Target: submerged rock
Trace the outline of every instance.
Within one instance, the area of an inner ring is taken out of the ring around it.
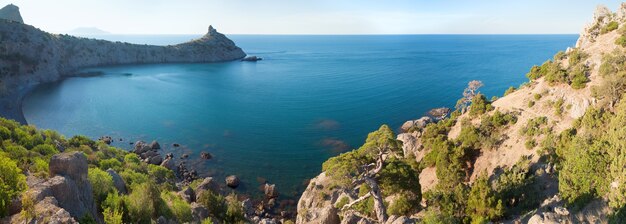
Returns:
[[[206,152],[201,152],[200,157],[203,159],[208,160],[212,158],[212,155],[210,153]]]
[[[242,59],[241,60],[241,61],[254,62],[258,61],[263,60],[262,58],[255,56],[248,56]]]
[[[239,186],[240,182],[239,178],[237,176],[233,175],[229,176],[228,176],[225,181],[227,186],[233,188],[237,188]]]

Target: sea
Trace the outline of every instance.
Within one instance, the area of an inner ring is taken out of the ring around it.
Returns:
[[[40,128],[57,130],[65,136],[84,135],[95,139],[106,135],[114,137],[114,146],[130,151],[132,142],[157,140],[163,147],[161,154],[172,152],[177,159],[184,154],[190,155],[186,163],[203,176],[211,176],[222,181],[229,175],[237,175],[243,183],[236,191],[246,195],[262,195],[259,186],[266,182],[276,184],[282,198],[296,200],[306,187],[307,181],[320,173],[324,160],[359,147],[370,133],[385,123],[397,131],[404,121],[421,118],[433,107],[453,107],[470,80],[481,80],[485,85],[479,90],[489,97],[500,96],[511,86],[517,87],[527,81],[525,75],[531,67],[552,58],[555,53],[575,44],[578,35],[279,35],[227,35],[248,54],[262,57],[263,61],[196,64],[169,64],[135,65],[89,68],[85,71],[102,72],[100,76],[71,78],[38,86],[23,100],[23,111],[27,122]],[[168,45],[187,41],[202,35],[101,35],[93,38],[142,44]],[[200,158],[200,152],[209,152],[214,157],[208,161]]]

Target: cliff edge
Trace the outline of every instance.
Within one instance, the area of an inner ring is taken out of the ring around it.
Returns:
[[[19,10],[16,6],[10,5],[2,9],[0,20],[0,115],[20,122],[25,123],[21,110],[21,98],[29,88],[37,84],[56,81],[73,74],[82,68],[126,64],[171,63],[198,63],[231,61],[243,58],[246,54],[232,41],[211,26],[203,37],[180,44],[165,46],[142,45],[76,37],[67,35],[52,34],[22,23],[19,14]]]

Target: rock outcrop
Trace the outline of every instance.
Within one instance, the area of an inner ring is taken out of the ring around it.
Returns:
[[[0,19],[8,20],[14,22],[20,23],[24,23],[23,19],[22,18],[18,7],[12,4],[10,4],[0,9]]]
[[[91,184],[88,179],[88,168],[86,156],[81,152],[70,152],[55,155],[50,159],[49,168],[49,174],[51,178],[44,182],[39,183],[31,187],[25,194],[34,202],[36,211],[38,210],[44,214],[49,214],[61,223],[73,223],[78,219],[90,216],[100,223],[103,221],[97,209],[93,197],[93,192]],[[36,221],[39,217],[34,217],[34,220],[23,220],[26,222]]]
[[[0,19],[0,114],[4,117],[25,123],[21,110],[20,100],[30,87],[37,84],[56,81],[75,74],[80,68],[126,64],[173,63],[201,63],[230,61],[243,58],[247,55],[232,41],[212,27],[208,28],[207,34],[197,39],[184,43],[174,45],[162,46],[141,45],[75,37],[67,35],[50,34],[32,26],[13,21]],[[9,12],[15,6],[7,6]]]

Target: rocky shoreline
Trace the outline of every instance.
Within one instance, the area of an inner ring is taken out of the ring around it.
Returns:
[[[131,44],[48,33],[32,26],[24,24],[22,20],[14,20],[15,16],[7,17],[0,16],[0,116],[26,123],[25,119],[21,111],[21,100],[33,87],[39,84],[59,81],[65,78],[73,76],[81,69],[92,67],[135,64],[186,63],[207,63],[233,61],[241,59],[246,56],[245,52],[232,41],[211,26],[206,34],[200,38],[176,45],[160,46]],[[19,15],[19,8],[12,6],[8,6],[2,9],[12,15]]]

